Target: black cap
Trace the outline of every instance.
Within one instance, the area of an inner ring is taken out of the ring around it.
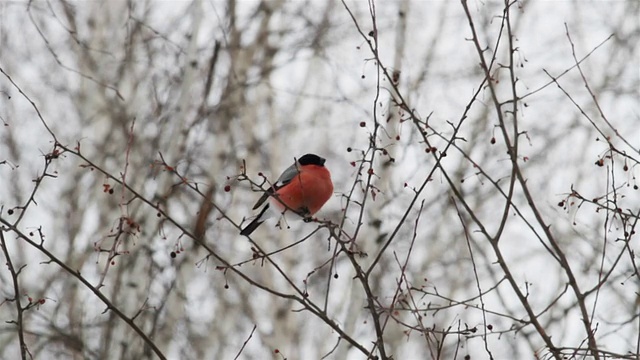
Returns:
[[[313,154],[306,154],[304,155],[298,159],[298,163],[301,165],[314,165],[323,166],[325,162],[325,159],[317,155]]]

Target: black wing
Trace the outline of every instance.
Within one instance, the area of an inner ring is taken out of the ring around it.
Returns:
[[[261,206],[264,202],[278,190],[290,182],[294,178],[299,174],[299,166],[297,162],[296,162],[284,171],[273,185],[273,186],[263,193],[263,194],[253,207],[253,210],[255,210]]]

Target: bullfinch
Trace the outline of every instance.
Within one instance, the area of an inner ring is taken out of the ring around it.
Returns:
[[[272,187],[265,191],[252,210],[258,209],[268,198],[270,200],[262,209],[256,218],[239,233],[243,235],[248,236],[261,224],[275,212],[283,214],[287,211],[291,211],[305,218],[315,215],[333,194],[333,186],[330,173],[324,165],[326,159],[314,154],[307,154],[301,157],[281,174]],[[271,215],[266,211],[272,208]]]

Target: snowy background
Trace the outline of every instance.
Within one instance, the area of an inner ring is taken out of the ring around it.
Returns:
[[[458,1],[74,1],[0,1],[0,259],[0,359],[19,358],[22,343],[35,359],[367,359],[367,353],[399,359],[456,359],[611,358],[636,359],[640,346],[640,289],[638,223],[640,208],[640,3],[636,1],[517,1],[507,8],[502,1],[467,1],[466,8]],[[340,239],[318,223],[292,222],[287,230],[268,222],[248,240],[237,233],[259,195],[242,174],[260,185],[260,171],[271,180],[305,152],[325,156],[335,184],[335,195],[316,216],[341,227]],[[474,38],[491,68],[487,83]],[[283,250],[264,259],[251,260],[258,245],[264,253]],[[518,144],[515,164],[507,151],[506,140]],[[384,70],[398,74],[397,82],[385,77]]]

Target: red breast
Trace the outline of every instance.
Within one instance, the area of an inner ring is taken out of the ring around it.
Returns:
[[[298,212],[308,211],[309,215],[315,214],[326,203],[333,193],[333,186],[329,172],[326,167],[315,165],[306,165],[299,168],[300,172],[287,184],[276,191],[278,199],[273,199],[272,204],[282,211],[286,209],[282,203],[286,204],[286,207],[294,210]]]

